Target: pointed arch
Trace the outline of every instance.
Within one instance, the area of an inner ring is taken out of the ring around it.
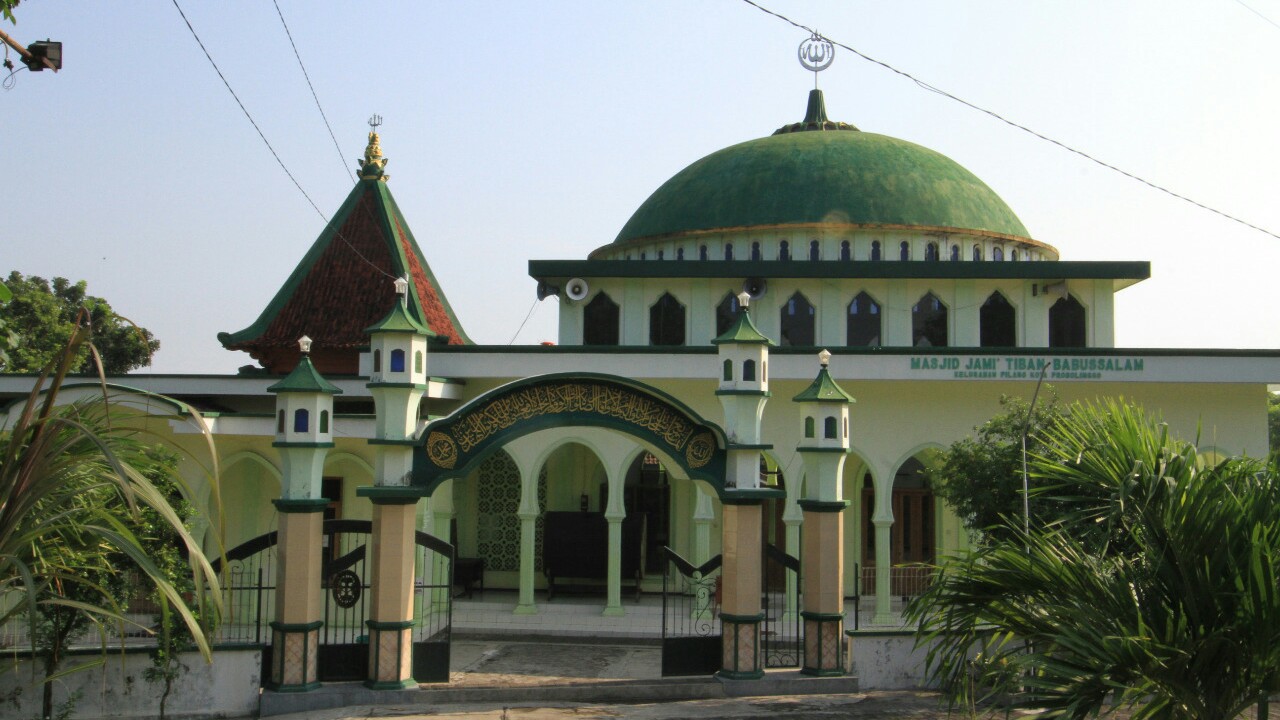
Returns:
[[[847,307],[846,342],[847,346],[865,346],[876,347],[881,345],[882,329],[882,309],[879,303],[864,291],[857,294]]]
[[[928,291],[912,308],[912,346],[919,347],[948,347],[948,308],[936,295]]]
[[[815,334],[816,318],[815,308],[800,291],[796,291],[786,302],[780,310],[780,333],[782,346],[812,346],[816,344]]]
[[[649,317],[650,323],[650,345],[659,346],[673,346],[684,345],[686,341],[686,308],[670,293],[666,291],[650,309]]]
[[[1004,295],[997,289],[984,302],[979,311],[980,333],[980,346],[985,347],[1016,347],[1016,310]]]
[[[619,307],[605,292],[601,291],[583,308],[583,345],[618,345],[620,336]]]
[[[733,292],[728,292],[716,307],[716,337],[727,331],[737,319],[741,309],[737,296]]]
[[[1049,347],[1087,347],[1087,314],[1085,308],[1073,294],[1068,295],[1056,301],[1049,310]]]

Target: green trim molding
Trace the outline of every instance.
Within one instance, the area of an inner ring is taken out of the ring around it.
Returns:
[[[815,447],[802,447],[797,447],[797,452],[808,453],[823,453],[846,454],[851,452],[850,448]]]
[[[272,443],[272,447],[279,448],[301,448],[324,449],[334,448],[334,442],[302,442],[280,441],[276,441]]]
[[[403,630],[412,628],[414,624],[413,620],[395,621],[383,621],[367,619],[365,624],[370,630],[387,631]]]
[[[371,438],[366,440],[368,445],[393,446],[407,446],[411,447],[419,444],[421,441],[415,438],[399,439]]]
[[[379,388],[404,389],[411,389],[426,392],[429,388],[427,384],[413,383],[379,382],[368,382],[365,387],[372,389]]]
[[[726,488],[720,497],[722,505],[748,506],[762,504],[765,499],[782,499],[786,497],[786,490],[779,488],[775,489],[767,488],[750,488],[746,489]]]
[[[714,394],[718,396],[757,396],[767,398],[772,397],[771,391],[753,390],[725,389],[717,389]]]
[[[280,513],[294,513],[299,514],[323,512],[330,502],[327,498],[278,498],[271,501]]]
[[[772,450],[774,446],[770,443],[756,444],[747,444],[731,443],[726,446],[726,450],[732,451],[739,450]]]
[[[850,504],[849,500],[829,501],[802,499],[796,503],[802,510],[807,512],[824,513],[836,513],[841,512],[848,508]]]
[[[426,496],[421,488],[410,486],[378,486],[362,486],[355,489],[358,497],[367,497],[374,505],[403,505],[416,503]]]
[[[1150,278],[1150,263],[1145,261],[936,261],[818,261],[684,260],[531,260],[528,264],[529,275],[536,279],[553,281],[574,277],[597,278],[657,278],[744,279],[753,277],[803,279],[1026,279],[1043,281],[1105,279],[1116,281],[1116,290]]]
[[[840,613],[823,613],[807,611],[801,611],[800,615],[803,619],[818,622],[844,621],[844,614]]]
[[[305,623],[286,623],[275,621],[271,621],[268,625],[273,629],[282,632],[288,633],[309,632],[321,628],[324,624],[323,619]]]

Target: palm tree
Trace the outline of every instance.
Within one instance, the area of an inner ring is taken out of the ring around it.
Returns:
[[[169,499],[146,474],[157,467],[148,456],[149,437],[131,417],[138,414],[102,383],[102,392],[77,402],[59,403],[64,380],[80,346],[88,344],[87,327],[79,326],[64,349],[39,378],[11,425],[0,431],[0,624],[26,617],[32,630],[41,616],[72,613],[97,624],[123,624],[125,608],[107,580],[122,572],[118,560],[123,557],[157,593],[164,614],[176,614],[207,661],[211,656],[205,624],[217,617],[221,607],[217,578],[199,542],[174,509]],[[145,539],[136,532],[139,513],[145,508],[183,549],[188,560],[192,592],[184,598],[172,576],[160,569],[145,550]],[[176,471],[169,478],[187,500],[194,500],[192,489]],[[215,466],[211,478],[215,510],[218,498]],[[186,417],[204,426],[198,415],[186,407]],[[214,532],[212,547],[221,547]]]
[[[1276,467],[1240,458],[1202,468],[1192,444],[1171,439],[1165,426],[1135,406],[1108,402],[1073,406],[1065,420],[1046,432],[1044,454],[1034,460],[1037,494],[1074,509],[1051,526],[1024,531],[1015,517],[1005,537],[940,570],[937,582],[907,609],[919,625],[918,643],[930,643],[929,672],[956,700],[966,704],[997,694],[1015,694],[1015,703],[1048,708],[1050,717],[1084,718],[1126,707],[1135,719],[1227,720],[1280,688],[1280,475]]]

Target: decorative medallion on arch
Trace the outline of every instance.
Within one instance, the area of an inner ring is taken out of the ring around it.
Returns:
[[[569,373],[526,378],[495,389],[467,403],[452,414],[430,423],[414,453],[412,483],[417,493],[428,495],[444,480],[465,475],[472,464],[485,458],[508,442],[529,433],[556,427],[593,426],[616,430],[639,440],[665,460],[681,467],[691,479],[708,481],[719,493],[723,492],[726,466],[724,432],[717,426],[704,420],[675,399],[658,390],[626,378],[601,374]]]

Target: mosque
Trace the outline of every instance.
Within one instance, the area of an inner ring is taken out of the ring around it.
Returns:
[[[429,617],[460,592],[507,593],[514,623],[543,613],[562,593],[587,592],[598,616],[625,618],[639,595],[681,595],[691,603],[678,612],[705,621],[703,632],[664,630],[673,672],[709,672],[745,682],[762,675],[780,616],[794,619],[795,664],[814,676],[843,673],[848,598],[868,597],[872,626],[897,623],[895,602],[928,582],[929,566],[968,546],[966,533],[950,508],[935,500],[921,471],[932,455],[997,413],[1001,395],[1031,396],[1042,378],[1066,401],[1118,395],[1157,411],[1180,436],[1206,438],[1205,455],[1266,454],[1266,384],[1280,380],[1280,354],[1264,351],[1115,348],[1114,297],[1150,275],[1150,263],[1062,260],[1058,249],[1035,239],[995,192],[962,166],[930,149],[827,118],[822,91],[812,90],[801,120],[695,160],[644,199],[616,236],[583,259],[531,259],[530,291],[560,306],[556,344],[487,347],[470,341],[445,292],[470,278],[438,278],[391,193],[380,136],[371,131],[355,188],[258,318],[242,330],[218,335],[224,347],[253,359],[237,376],[135,376],[114,382],[164,393],[200,410],[217,444],[230,561],[245,564],[271,546],[276,557],[254,571],[267,574],[274,602],[241,607],[236,622],[267,628],[258,640],[271,648],[266,686],[302,692],[341,675],[344,661],[373,688],[401,688],[436,676],[430,643],[449,629]],[[174,420],[163,430],[177,443],[196,448],[202,440],[192,427]],[[360,645],[355,660],[326,656],[327,645]]]

